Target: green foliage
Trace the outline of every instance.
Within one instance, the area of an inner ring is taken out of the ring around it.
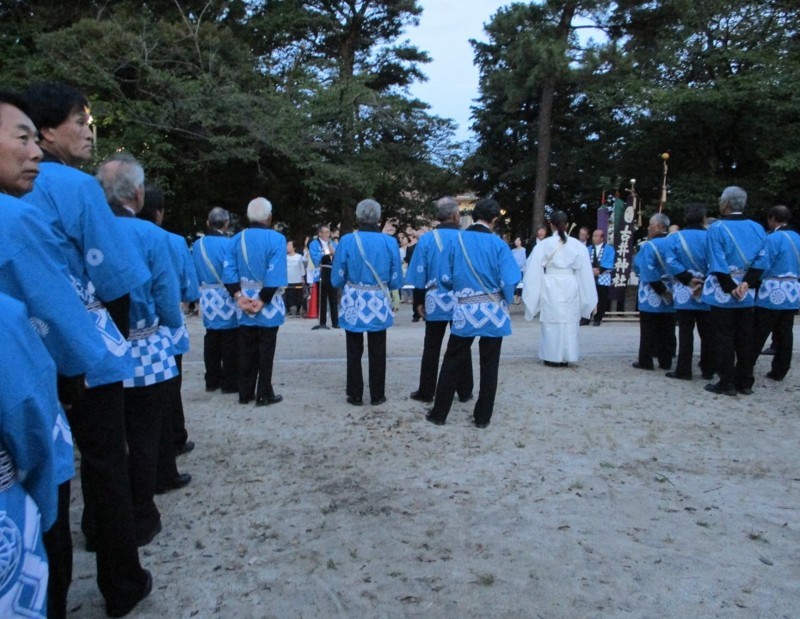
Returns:
[[[347,224],[357,201],[371,195],[385,204],[388,211],[418,212],[455,179],[451,159],[452,123],[430,116],[425,105],[406,96],[404,87],[422,76],[419,65],[429,60],[425,53],[395,41],[422,11],[413,0],[307,1],[248,2],[150,0],[146,2],[76,2],[59,12],[60,2],[16,3],[2,9],[11,27],[0,39],[2,83],[21,89],[39,80],[64,80],[78,85],[90,98],[98,131],[97,160],[123,148],[143,161],[149,180],[168,192],[170,225],[187,234],[200,228],[210,207],[220,205],[242,215],[247,202],[257,194],[269,196],[286,231],[299,238],[321,221]]]

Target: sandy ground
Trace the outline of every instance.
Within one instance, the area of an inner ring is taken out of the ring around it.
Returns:
[[[612,323],[581,329],[583,358],[575,368],[545,368],[537,359],[539,324],[525,322],[520,308],[514,307],[514,334],[504,341],[497,401],[491,427],[480,431],[471,426],[471,404],[455,404],[445,427],[435,427],[422,419],[427,406],[407,399],[416,384],[425,324],[412,322],[407,304],[390,331],[386,405],[355,408],[344,402],[345,340],[343,331],[311,331],[312,320],[290,319],[280,331],[273,382],[285,402],[266,408],[239,405],[235,396],[203,392],[202,323],[191,318],[193,349],[185,358],[184,401],[195,451],[179,459],[180,468],[195,478],[189,487],[158,498],[165,530],[140,555],[156,580],[153,592],[130,616],[151,618],[434,617],[496,618],[653,617],[800,617],[800,417],[798,409],[799,362],[782,384],[765,380],[769,358],[760,357],[754,396],[720,397],[704,392],[702,378],[686,382],[631,368],[638,342],[638,323]],[[77,481],[73,486],[73,535],[76,546],[70,617],[105,617],[103,602],[95,583],[95,556],[85,553],[79,526],[81,499]]]

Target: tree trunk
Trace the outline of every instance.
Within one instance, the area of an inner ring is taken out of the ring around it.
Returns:
[[[550,77],[545,79],[542,87],[538,123],[537,161],[535,189],[532,219],[532,233],[535,233],[536,227],[544,222],[544,208],[547,200],[551,147],[551,134],[554,97],[557,81],[556,77],[560,72],[560,68],[554,66]],[[564,4],[554,35],[554,46],[563,43],[566,50],[571,29],[571,24],[577,9],[577,1],[569,1]],[[565,55],[563,62],[568,61]]]

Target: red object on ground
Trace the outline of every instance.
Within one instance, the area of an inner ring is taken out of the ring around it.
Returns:
[[[311,319],[318,319],[319,315],[319,310],[318,283],[313,283],[307,305],[307,312],[304,318]]]

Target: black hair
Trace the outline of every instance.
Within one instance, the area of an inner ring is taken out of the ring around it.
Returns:
[[[143,207],[136,217],[157,224],[156,213],[164,211],[165,205],[165,199],[163,191],[156,186],[152,185],[148,185],[145,189],[144,199],[144,203]]]
[[[30,109],[26,101],[22,95],[10,91],[0,90],[0,105],[8,105],[18,109],[28,116],[31,117]]]
[[[480,220],[490,222],[499,217],[501,213],[501,209],[500,206],[496,200],[490,198],[486,198],[478,201],[475,205],[472,212],[472,218],[476,221]]]
[[[566,243],[567,240],[566,229],[568,221],[568,217],[566,213],[562,211],[555,211],[552,215],[550,219],[551,224],[555,226],[562,243]]]
[[[684,206],[684,222],[686,226],[693,225],[698,225],[702,224],[703,220],[706,216],[707,212],[707,207],[701,203],[690,203]]]
[[[768,218],[772,218],[779,223],[787,223],[791,221],[791,212],[789,208],[783,205],[777,205],[770,208],[767,214]]]
[[[30,110],[30,116],[36,126],[40,130],[47,128],[56,128],[66,121],[72,112],[88,107],[88,100],[80,91],[68,84],[57,82],[42,82],[31,87],[25,92],[24,97]]]

